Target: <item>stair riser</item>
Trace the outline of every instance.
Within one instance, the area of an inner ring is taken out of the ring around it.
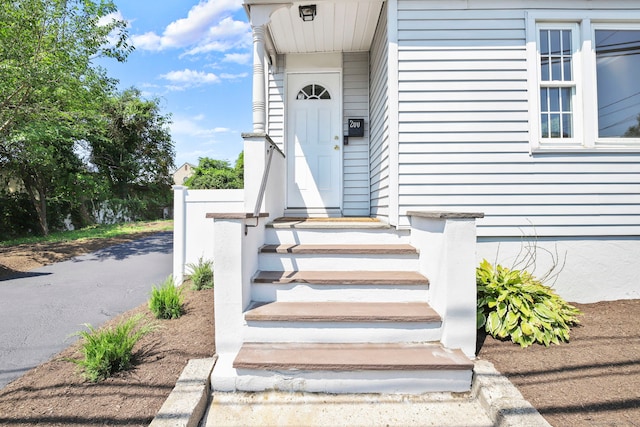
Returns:
[[[404,255],[400,256],[394,255],[318,255],[270,254],[262,253],[259,258],[259,266],[261,270],[272,271],[298,271],[302,270],[313,271],[321,271],[326,270],[339,271],[416,271],[418,267],[417,255]]]
[[[266,371],[238,369],[236,378],[228,378],[212,375],[212,390],[230,392],[237,391],[256,392],[272,390],[299,392],[333,393],[337,394],[354,393],[405,394],[420,394],[432,392],[467,392],[471,389],[472,370],[451,371],[447,370],[423,371],[365,371],[345,372],[323,371],[314,372],[306,371]]]
[[[280,229],[266,228],[265,244],[337,244],[341,243],[346,244],[410,244],[410,236],[408,232],[391,230],[344,230],[322,229]]]
[[[252,284],[252,301],[263,302],[281,301],[286,302],[320,302],[324,301],[355,302],[428,302],[429,295],[428,286],[368,285],[354,286],[300,284]]]
[[[439,341],[441,337],[441,323],[407,322],[380,323],[328,322],[258,322],[250,321],[244,330],[244,342],[271,342],[276,343],[280,342],[299,343],[411,343],[434,342]]]

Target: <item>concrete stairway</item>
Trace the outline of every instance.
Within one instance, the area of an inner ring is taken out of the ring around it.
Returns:
[[[235,390],[256,391],[272,389],[335,393],[421,393],[433,391],[466,391],[470,390],[473,364],[460,350],[444,348],[440,343],[442,319],[429,305],[429,281],[418,270],[418,253],[409,243],[409,233],[392,229],[377,221],[361,220],[279,220],[266,227],[266,244],[260,249],[259,269],[254,276],[251,291],[251,304],[246,311],[242,345],[230,369],[238,376],[233,382]],[[214,389],[229,389],[230,380],[220,379]]]

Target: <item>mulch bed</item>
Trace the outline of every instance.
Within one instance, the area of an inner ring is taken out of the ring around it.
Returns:
[[[498,371],[507,376],[529,402],[554,426],[640,426],[640,300],[622,300],[589,304],[574,304],[584,312],[579,326],[572,329],[570,342],[559,345],[552,345],[548,348],[538,345],[524,349],[510,342],[504,342],[488,337],[482,340],[479,357],[492,362]]]

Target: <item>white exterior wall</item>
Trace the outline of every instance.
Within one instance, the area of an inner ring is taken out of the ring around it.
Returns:
[[[526,7],[561,8],[566,2],[481,1],[467,2],[400,0],[399,4],[399,157],[399,209],[401,215],[408,210],[426,209],[485,212],[485,218],[478,221],[478,236],[519,236],[524,234],[543,236],[583,236],[640,235],[640,152],[590,152],[530,154],[529,131],[527,58],[525,36]],[[571,1],[571,9],[602,7],[631,7],[632,2],[593,2]],[[402,225],[408,224],[407,217],[402,217]]]
[[[536,241],[524,241],[519,238],[479,238],[477,247],[478,263],[483,259],[501,264],[506,267],[512,267],[517,257],[522,255],[523,248],[537,246],[536,269],[528,268],[536,277],[541,277],[554,266],[552,254],[559,259],[557,280],[545,284],[552,286],[558,294],[570,302],[589,303],[600,301],[623,299],[640,299],[640,237],[596,237],[589,239],[567,237],[569,238],[540,238]]]
[[[369,94],[369,57],[367,52],[360,53],[343,53],[343,111],[344,135],[348,134],[348,118],[364,118],[365,126],[365,132],[364,137],[353,137],[348,139],[348,144],[343,146],[343,216],[368,216],[370,212],[369,205]]]
[[[389,79],[387,62],[389,50],[387,32],[387,3],[385,2],[374,38],[370,54],[370,121],[369,125],[370,141],[370,200],[372,216],[388,221],[390,198],[389,187],[390,183],[389,175]]]
[[[529,95],[530,87],[526,43],[527,13],[549,11],[549,16],[588,16],[595,9],[640,10],[640,3],[625,0],[560,2],[511,0],[429,1],[398,0],[399,172],[399,211],[402,226],[409,224],[405,212],[411,210],[438,210],[484,212],[486,217],[478,220],[478,262],[483,258],[509,266],[521,247],[522,236],[538,236],[537,276],[543,274],[551,265],[547,251],[557,251],[567,261],[554,286],[558,293],[569,301],[584,302],[640,297],[639,265],[640,237],[640,150],[599,152],[578,149],[573,152],[531,153],[530,134]]]

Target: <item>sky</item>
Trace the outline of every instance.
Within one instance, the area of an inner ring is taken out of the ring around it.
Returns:
[[[107,69],[108,75],[120,81],[119,89],[123,90],[133,86],[141,90],[145,97],[159,99],[163,114],[172,114],[171,132],[176,151],[175,166],[178,167],[187,162],[197,165],[199,157],[207,157],[234,162],[244,146],[240,133],[252,131],[251,102],[252,80],[252,39],[250,26],[241,0],[114,0],[119,8],[115,16],[128,22],[130,40],[135,47],[125,63],[103,59],[97,64]]]

